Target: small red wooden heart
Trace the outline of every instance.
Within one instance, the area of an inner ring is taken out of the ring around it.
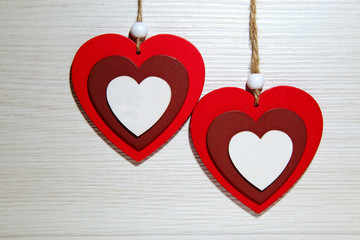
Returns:
[[[193,113],[190,127],[194,145],[200,157],[211,174],[235,197],[257,213],[262,212],[289,190],[302,175],[310,163],[315,154],[321,140],[323,124],[321,111],[315,100],[307,93],[299,89],[287,86],[281,86],[267,90],[261,94],[259,106],[255,108],[253,95],[244,90],[237,88],[221,88],[208,94],[200,100]],[[290,160],[279,176],[266,188],[262,191],[247,181],[231,161],[228,151],[230,139],[236,134],[243,131],[251,131],[260,138],[270,130],[278,130],[287,134],[293,143],[293,150]]]
[[[89,40],[79,49],[74,58],[71,73],[72,84],[78,99],[89,118],[106,137],[120,149],[136,161],[140,161],[152,153],[170,138],[181,126],[189,116],[200,96],[204,83],[204,77],[205,73],[203,60],[197,49],[189,42],[179,37],[171,35],[157,35],[148,39],[141,44],[141,54],[136,54],[136,44],[128,38],[115,34],[104,34]],[[109,106],[106,96],[106,90],[109,83],[118,76],[128,76],[134,79],[139,84],[148,77],[159,77],[169,85],[171,90],[171,99],[169,104],[162,116],[153,126],[140,136],[135,136],[116,118]]]

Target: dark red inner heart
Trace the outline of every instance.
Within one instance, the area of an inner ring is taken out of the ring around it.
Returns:
[[[278,190],[291,175],[297,166],[305,149],[307,138],[307,134],[306,127],[302,119],[295,113],[289,110],[283,109],[272,109],[262,115],[256,122],[248,115],[239,111],[233,111],[224,113],[215,118],[208,129],[207,136],[207,148],[213,162],[224,178],[236,189],[248,198],[258,204],[262,204]],[[260,138],[269,130],[278,130],[284,132],[291,138],[293,145],[293,152],[289,162],[284,170],[275,181],[262,191],[257,188],[245,179],[232,163],[228,152],[228,148],[231,138],[236,134],[243,131],[250,131],[254,133]]]
[[[167,128],[177,115],[185,101],[189,87],[189,78],[186,68],[176,59],[168,56],[158,55],[149,58],[138,68],[132,61],[125,57],[121,56],[112,56],[102,59],[95,64],[89,73],[88,82],[88,90],[90,98],[97,112],[103,120],[115,134],[136,150],[140,151],[153,141]],[[158,77],[166,81],[169,85],[171,89],[171,100],[166,110],[159,120],[147,131],[138,137],[131,132],[116,118],[107,102],[106,93],[107,86],[111,81],[120,76],[130,76],[140,84],[146,78],[152,76]]]

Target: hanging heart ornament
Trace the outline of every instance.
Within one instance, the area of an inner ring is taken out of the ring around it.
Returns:
[[[91,39],[81,46],[74,58],[71,71],[72,86],[81,105],[87,115],[100,131],[116,146],[136,161],[140,161],[152,153],[168,140],[181,126],[186,120],[192,111],[202,92],[205,73],[203,60],[197,49],[189,42],[177,36],[163,34],[152,37],[141,43],[141,53],[137,52],[137,45],[129,38],[116,34],[104,34]]]
[[[316,101],[307,93],[297,88],[286,86],[279,86],[263,92],[258,106],[254,106],[254,96],[247,91],[237,88],[222,88],[205,95],[198,104],[193,113],[190,127],[193,143],[200,157],[209,171],[217,180],[227,190],[235,197],[257,213],[262,212],[277,200],[292,187],[308,167],[316,152],[322,136],[323,122],[321,111]]]

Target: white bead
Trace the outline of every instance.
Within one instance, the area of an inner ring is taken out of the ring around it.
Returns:
[[[249,89],[253,90],[258,89],[262,89],[264,86],[264,78],[263,74],[250,74],[248,78],[247,83],[246,83]]]
[[[132,26],[130,31],[132,36],[135,38],[145,38],[147,36],[148,30],[147,25],[142,22],[135,22]]]

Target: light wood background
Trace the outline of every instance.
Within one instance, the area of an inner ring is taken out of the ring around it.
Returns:
[[[360,0],[293,0],[258,1],[258,16],[261,68],[266,78],[266,89],[278,85],[291,85],[308,91],[318,102],[322,109],[324,118],[324,132],[322,142],[312,163],[299,182],[280,201],[261,216],[256,216],[224,190],[209,174],[192,148],[188,134],[189,120],[167,144],[140,165],[136,165],[99,134],[80,112],[73,98],[69,84],[69,71],[75,51],[88,39],[100,34],[112,32],[127,35],[136,15],[137,0],[31,0],[0,0],[0,239],[11,239],[210,239],[360,239]],[[192,42],[202,54],[206,65],[206,81],[203,95],[215,89],[226,86],[237,86],[243,88],[249,71],[248,12],[249,1],[231,0],[144,0],[144,20],[149,28],[149,36],[166,33],[178,35]]]

